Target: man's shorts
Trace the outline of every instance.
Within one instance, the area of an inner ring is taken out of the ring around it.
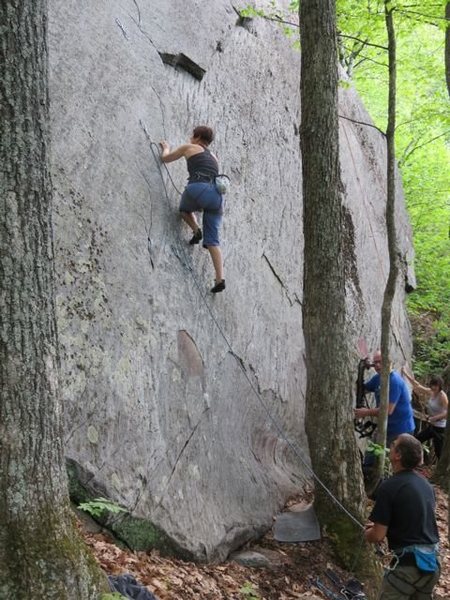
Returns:
[[[439,579],[440,573],[440,568],[436,572],[430,574],[421,572],[414,566],[403,566],[399,565],[392,571],[387,573],[384,577],[379,597],[379,600],[407,600],[411,599],[418,600],[432,600],[432,591]]]
[[[191,212],[203,211],[203,247],[219,246],[219,231],[223,215],[223,199],[213,183],[199,182],[194,182],[187,185],[182,195],[179,210],[182,212],[193,213]]]

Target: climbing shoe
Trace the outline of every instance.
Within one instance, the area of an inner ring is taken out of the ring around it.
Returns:
[[[210,291],[215,294],[215,293],[222,292],[225,288],[225,281],[223,278],[222,280],[214,285],[214,286]]]
[[[195,245],[199,243],[202,239],[203,235],[202,234],[202,230],[199,228],[194,234],[189,242],[190,245]]]

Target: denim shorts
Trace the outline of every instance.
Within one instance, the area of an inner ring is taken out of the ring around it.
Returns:
[[[219,231],[223,215],[223,199],[213,183],[203,182],[194,182],[187,185],[182,195],[179,210],[188,213],[203,211],[203,247],[219,246]]]

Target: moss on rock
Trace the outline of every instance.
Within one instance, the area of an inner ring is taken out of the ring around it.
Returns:
[[[142,518],[135,517],[128,513],[107,524],[107,526],[117,537],[128,545],[131,549],[139,551],[148,551],[152,549],[157,549],[163,554],[169,556],[173,556],[187,560],[193,560],[193,556],[179,545],[161,529],[150,521]]]
[[[119,515],[113,515],[105,511],[103,515],[93,518],[116,537],[118,541],[123,543],[131,549],[137,551],[149,551],[153,549],[159,550],[163,555],[172,556],[186,560],[193,560],[193,555],[178,544],[160,528],[148,520],[127,513]],[[67,458],[66,465],[69,482],[69,494],[71,501],[78,505],[83,502],[88,502],[100,497],[108,498],[108,493],[104,488],[97,484],[92,474],[88,472],[75,461]]]

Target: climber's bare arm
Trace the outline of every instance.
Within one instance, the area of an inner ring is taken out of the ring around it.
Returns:
[[[203,147],[197,144],[188,143],[180,146],[171,151],[169,144],[165,141],[160,141],[161,151],[161,158],[164,163],[171,162],[179,159],[183,157],[187,159],[196,154],[202,153],[205,149]]]
[[[161,151],[161,157],[162,161],[166,163],[174,161],[187,156],[192,145],[190,144],[184,144],[178,147],[171,151],[169,144],[165,141],[160,141]]]

